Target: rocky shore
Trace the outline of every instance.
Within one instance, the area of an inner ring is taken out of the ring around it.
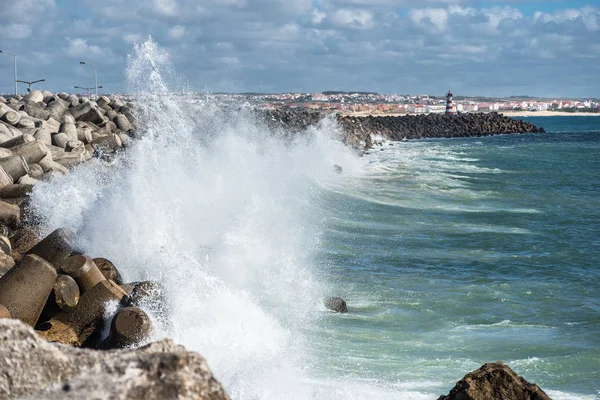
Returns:
[[[74,232],[60,228],[45,237],[40,237],[36,219],[28,207],[30,193],[37,183],[65,174],[78,165],[92,159],[109,160],[123,148],[132,144],[138,124],[133,104],[102,96],[95,101],[63,93],[33,91],[24,98],[0,98],[0,360],[0,398],[61,398],[70,399],[93,398],[129,399],[228,399],[226,392],[212,374],[204,359],[167,339],[137,348],[142,343],[147,342],[152,330],[159,327],[168,332],[168,309],[164,291],[159,282],[124,282],[117,266],[101,255],[85,254],[75,246]],[[548,399],[538,386],[527,383],[502,363],[487,365],[464,377],[444,400],[506,398]],[[349,117],[337,117],[345,142],[356,148],[364,148],[372,134],[403,139],[401,127],[413,124],[404,120],[353,119]],[[293,132],[318,123],[324,116],[312,113],[273,113],[265,115],[267,124]],[[485,129],[492,133],[498,126],[532,132],[534,127],[496,115],[489,118]],[[457,125],[457,121],[442,119],[433,131],[440,134]],[[347,311],[345,301],[332,297],[328,302],[340,312]],[[460,126],[474,126],[484,122],[469,122],[468,117]]]
[[[395,116],[372,116],[362,117],[335,115],[344,142],[357,149],[366,150],[371,149],[374,138],[397,141],[413,139],[434,138],[478,137],[499,134],[544,133],[544,129],[524,121],[507,117],[494,112],[485,114],[461,114],[451,115],[439,114]],[[323,113],[304,110],[293,111],[279,110],[268,110],[259,112],[271,128],[297,131],[301,131],[320,122],[327,115]]]

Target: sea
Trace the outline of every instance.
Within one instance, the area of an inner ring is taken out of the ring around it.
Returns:
[[[546,134],[501,135],[477,138],[412,140],[404,142],[377,141],[370,153],[361,155],[341,143],[335,121],[326,118],[320,125],[295,136],[270,130],[242,104],[233,111],[209,100],[191,105],[184,94],[186,89],[167,52],[150,40],[134,47],[125,72],[129,91],[138,105],[140,138],[122,154],[109,161],[93,161],[74,169],[70,174],[36,185],[31,204],[46,234],[61,226],[77,231],[77,245],[89,256],[111,258],[126,281],[158,280],[168,293],[168,324],[155,323],[151,341],[169,337],[204,356],[215,375],[234,399],[437,399],[467,373],[486,363],[500,360],[555,399],[600,399],[600,117],[533,117],[525,119],[546,129]],[[333,313],[324,308],[322,298],[339,295],[348,302],[348,314]],[[152,305],[147,305],[154,322],[160,319]]]

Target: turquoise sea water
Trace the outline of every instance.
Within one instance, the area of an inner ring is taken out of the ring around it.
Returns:
[[[381,398],[403,392],[403,398],[432,398],[446,393],[460,377],[484,363],[502,360],[531,382],[535,382],[554,398],[598,398],[600,394],[600,117],[536,117],[528,120],[547,129],[547,134],[505,135],[481,138],[412,141],[378,146],[366,157],[366,172],[326,183],[326,227],[319,251],[319,265],[337,292],[349,302],[349,314],[325,314],[319,323],[307,328],[312,358],[328,360],[321,365],[323,377],[337,376],[349,382],[360,382],[382,389]]]

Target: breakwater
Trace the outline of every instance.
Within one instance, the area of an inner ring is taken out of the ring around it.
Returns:
[[[331,116],[336,120],[339,127],[342,139],[346,144],[358,149],[368,149],[372,147],[372,141],[374,137],[398,141],[411,139],[473,137],[501,134],[544,133],[544,129],[522,120],[510,118],[498,113],[490,113],[445,115],[441,114],[394,116],[368,116],[364,117],[339,115]],[[268,110],[259,112],[270,127],[299,132],[320,122],[328,114],[303,110]]]

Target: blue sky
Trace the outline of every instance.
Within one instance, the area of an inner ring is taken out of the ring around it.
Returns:
[[[558,0],[552,1],[520,0],[496,1],[486,0],[104,0],[0,0],[0,49],[17,54],[19,80],[47,79],[38,88],[56,91],[74,91],[73,86],[93,86],[93,64],[97,65],[98,83],[108,92],[127,92],[125,69],[134,44],[144,41],[149,35],[170,54],[175,69],[190,89],[215,91],[314,92],[326,90],[356,90],[386,93],[417,93],[442,94],[450,88],[455,94],[492,96],[529,95],[553,97],[600,97],[600,0]],[[0,54],[0,92],[11,92],[14,86],[12,57]]]

